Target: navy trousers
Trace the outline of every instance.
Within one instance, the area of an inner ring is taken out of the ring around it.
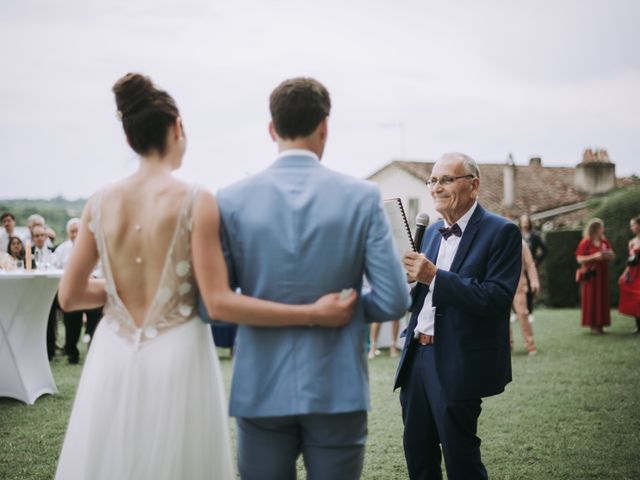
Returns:
[[[68,356],[69,362],[76,365],[79,361],[79,357],[80,353],[77,344],[81,333],[83,316],[86,312],[87,317],[86,332],[91,339],[98,323],[102,317],[102,307],[85,311],[84,310],[69,312],[63,312],[63,319],[65,327],[65,352]]]
[[[358,480],[362,471],[367,433],[367,411],[358,411],[346,413],[298,415],[262,418],[237,417],[238,461],[240,477],[244,480],[296,480],[296,463],[298,456],[302,453],[308,480]]]
[[[441,462],[443,453],[448,480],[463,480],[488,479],[487,473],[480,456],[480,440],[477,436],[477,423],[481,410],[481,398],[455,402],[447,400],[442,390],[435,366],[434,349],[433,345],[423,346],[419,345],[413,357],[407,380],[401,390],[400,397],[404,427],[403,440],[405,454],[410,480],[442,480]]]

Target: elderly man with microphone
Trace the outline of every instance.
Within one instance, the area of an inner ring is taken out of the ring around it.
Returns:
[[[501,393],[511,378],[509,338],[509,314],[521,269],[521,238],[517,227],[507,220],[483,209],[477,200],[480,186],[480,174],[476,161],[464,154],[450,153],[441,157],[435,164],[427,184],[436,209],[444,217],[426,230],[419,252],[407,252],[402,260],[409,279],[417,281],[413,296],[412,313],[394,387],[401,388],[400,397],[404,427],[403,442],[410,479],[442,479],[441,459],[443,454],[449,480],[488,479],[480,454],[480,440],[477,435],[477,423],[481,410],[481,398]]]

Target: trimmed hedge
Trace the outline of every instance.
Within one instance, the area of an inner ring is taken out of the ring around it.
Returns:
[[[629,228],[630,219],[640,214],[640,185],[615,191],[606,197],[599,207],[593,211],[591,216],[602,219],[605,226],[605,235],[609,240],[616,255],[616,259],[609,264],[609,279],[611,303],[612,307],[618,306],[619,291],[617,281],[625,268],[628,255],[628,242],[633,236]]]
[[[543,289],[546,305],[555,308],[576,307],[580,305],[580,291],[579,286],[575,281],[575,272],[577,268],[577,263],[575,259],[575,250],[582,237],[581,231],[575,230],[557,230],[548,232],[545,236],[545,242],[549,250],[548,254],[543,264],[545,283]]]

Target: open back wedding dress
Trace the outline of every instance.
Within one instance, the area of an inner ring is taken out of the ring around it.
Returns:
[[[198,318],[196,305],[198,292],[192,265],[190,242],[191,232],[191,210],[198,188],[190,188],[180,212],[156,293],[142,325],[138,327],[119,296],[116,287],[101,222],[101,193],[97,194],[91,207],[90,229],[94,234],[106,279],[107,297],[103,318],[98,327],[83,369],[56,474],[58,480],[91,479],[127,480],[140,479],[166,480],[228,479],[235,478],[232,460],[226,402],[219,364],[209,328]]]

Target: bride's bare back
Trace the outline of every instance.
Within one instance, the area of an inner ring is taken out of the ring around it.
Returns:
[[[179,215],[189,190],[188,185],[168,175],[159,175],[151,178],[134,175],[116,184],[103,193],[101,201],[101,225],[104,235],[109,260],[118,295],[129,312],[136,326],[141,327],[159,287],[163,270],[176,229]]]

